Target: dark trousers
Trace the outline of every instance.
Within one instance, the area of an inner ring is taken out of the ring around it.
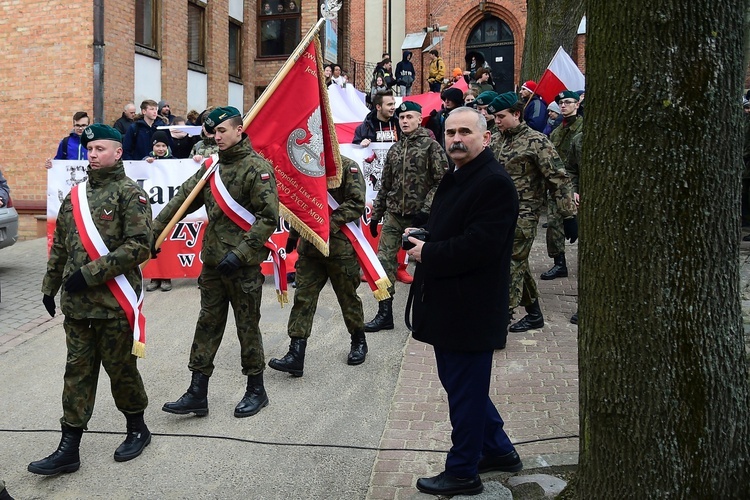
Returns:
[[[471,352],[447,351],[434,347],[439,378],[447,393],[450,418],[453,430],[451,435],[452,445],[446,460],[445,471],[450,475],[462,478],[475,477],[478,472],[477,464],[483,455],[501,456],[513,452],[514,446],[503,429],[504,423],[489,396],[489,390],[493,351]]]

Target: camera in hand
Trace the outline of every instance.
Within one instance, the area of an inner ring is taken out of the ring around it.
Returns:
[[[402,248],[405,250],[409,250],[415,246],[415,244],[408,240],[409,237],[413,237],[421,241],[427,241],[429,233],[426,229],[416,229],[407,234],[402,235]]]

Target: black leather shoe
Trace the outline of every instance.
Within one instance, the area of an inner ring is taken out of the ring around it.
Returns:
[[[351,335],[351,348],[347,358],[347,365],[357,365],[361,364],[365,361],[368,350],[365,334],[364,332],[356,332]]]
[[[61,441],[56,451],[47,457],[41,460],[33,462],[28,465],[27,470],[35,474],[48,476],[63,473],[69,473],[77,471],[80,467],[80,461],[79,452],[80,442],[83,432],[83,428],[74,428],[63,425]]]
[[[276,370],[288,373],[295,377],[303,377],[304,363],[306,347],[306,339],[298,338],[291,338],[290,345],[288,353],[280,359],[273,358],[269,361],[268,366]]]
[[[246,392],[243,398],[236,406],[234,412],[234,417],[241,418],[252,416],[256,414],[263,408],[269,405],[269,400],[263,384],[263,375],[261,374],[248,377]]]
[[[191,383],[187,391],[176,402],[168,402],[163,405],[162,410],[166,412],[181,415],[192,413],[200,417],[206,416],[209,411],[207,397],[207,393],[209,377],[199,372],[193,371]]]
[[[394,329],[392,309],[393,297],[379,302],[378,307],[378,312],[372,321],[364,324],[364,332],[377,332],[383,330],[390,330]]]
[[[570,321],[571,323],[575,325],[578,325],[578,316],[577,311],[571,316]]]
[[[127,435],[125,440],[116,450],[114,454],[114,460],[118,462],[123,462],[131,460],[137,457],[143,452],[144,448],[150,444],[151,438],[151,434],[144,421],[143,417],[143,413],[132,415],[126,415],[127,423]]]
[[[541,274],[541,280],[552,280],[557,278],[568,277],[568,271],[566,263],[565,255],[564,253],[559,255],[554,258],[554,263],[553,267],[546,272]]]
[[[479,476],[471,478],[457,478],[442,472],[436,476],[428,478],[421,478],[416,481],[416,488],[421,492],[434,495],[477,495],[483,491],[483,485]]]
[[[544,327],[544,322],[543,318],[531,318],[531,315],[525,315],[522,319],[510,326],[509,331],[515,333],[524,332],[533,329],[538,329]]]
[[[483,456],[480,460],[478,466],[478,471],[480,474],[492,471],[513,472],[520,471],[523,467],[523,463],[515,450],[510,453],[500,456]]]

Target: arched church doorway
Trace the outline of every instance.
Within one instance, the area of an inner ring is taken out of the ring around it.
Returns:
[[[515,44],[513,34],[509,26],[498,17],[491,16],[484,19],[474,27],[467,41],[466,48],[467,53],[474,51],[480,53],[491,68],[493,81],[495,85],[495,90],[500,93],[514,90],[514,54]]]

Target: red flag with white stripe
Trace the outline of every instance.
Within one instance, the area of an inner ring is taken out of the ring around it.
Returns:
[[[541,97],[548,104],[554,101],[555,97],[564,90],[578,91],[585,88],[585,77],[576,64],[561,46],[558,50],[542,76],[537,86],[535,93]]]

